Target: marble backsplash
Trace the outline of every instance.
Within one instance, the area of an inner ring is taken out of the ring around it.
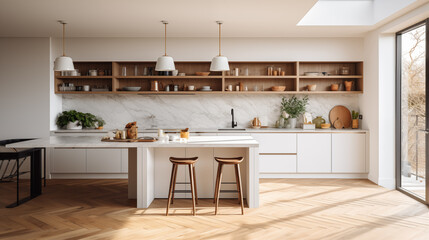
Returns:
[[[199,95],[97,95],[62,95],[63,111],[73,109],[83,112],[89,112],[102,117],[106,122],[105,129],[123,128],[127,122],[137,121],[140,128],[183,128],[187,127],[194,128],[223,128],[231,126],[231,118],[230,111],[232,107],[235,112],[235,119],[238,123],[238,127],[248,127],[251,119],[258,116],[270,126],[274,126],[279,117],[279,112],[282,95],[249,94],[231,95],[213,94]],[[359,110],[358,95],[337,95],[333,96],[323,95],[310,95],[307,111],[312,113],[313,117],[322,116],[327,120],[331,108],[337,105],[343,105],[352,110]]]

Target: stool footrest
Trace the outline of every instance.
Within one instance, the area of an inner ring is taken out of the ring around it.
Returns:
[[[220,192],[231,193],[236,193],[239,191],[235,190],[220,190]]]
[[[191,190],[174,190],[174,193],[191,193]]]

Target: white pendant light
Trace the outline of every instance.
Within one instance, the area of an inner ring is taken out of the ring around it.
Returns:
[[[221,24],[224,22],[218,21],[215,22],[219,25],[219,55],[214,57],[212,60],[210,68],[210,71],[228,71],[230,70],[228,62],[228,59],[224,56],[221,55]]]
[[[57,22],[59,22],[61,25],[62,23],[63,29],[62,44],[63,52],[62,56],[56,58],[54,64],[54,71],[70,71],[74,70],[73,60],[65,55],[65,26],[67,23],[61,20]]]
[[[167,45],[166,41],[167,37],[167,26],[168,22],[166,21],[160,21],[164,24],[165,28],[165,54],[157,59],[157,61],[155,69],[157,71],[171,71],[175,70],[175,67],[173,58],[167,55],[166,47]]]

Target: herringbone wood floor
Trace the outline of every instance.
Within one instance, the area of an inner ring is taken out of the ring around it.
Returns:
[[[17,208],[7,209],[3,207],[12,202],[15,194],[5,194],[14,190],[14,183],[0,183],[0,239],[264,239],[402,239],[429,239],[429,212],[428,207],[396,191],[387,190],[377,186],[367,180],[267,179],[261,180],[260,189],[261,206],[257,209],[245,209],[245,216],[240,215],[240,208],[236,200],[220,200],[220,215],[214,216],[214,208],[211,200],[201,200],[197,210],[198,216],[191,216],[191,200],[178,200],[172,205],[171,216],[164,216],[166,200],[162,199],[155,200],[149,209],[137,209],[133,207],[136,202],[127,200],[127,181],[121,180],[51,180],[41,196]]]

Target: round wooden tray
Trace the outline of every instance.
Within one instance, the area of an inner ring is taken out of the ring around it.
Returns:
[[[340,105],[338,105],[331,109],[331,110],[329,114],[329,118],[332,125],[333,125],[336,120],[339,119],[343,124],[345,129],[346,128],[350,128],[351,124],[351,113],[349,109],[344,106]]]

